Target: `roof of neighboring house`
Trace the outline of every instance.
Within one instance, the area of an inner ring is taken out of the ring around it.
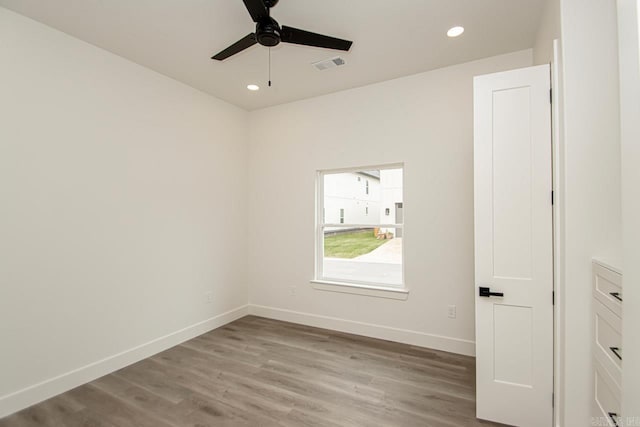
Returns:
[[[374,178],[379,180],[380,178],[380,171],[376,170],[372,170],[370,171],[361,171],[357,172],[357,173]]]

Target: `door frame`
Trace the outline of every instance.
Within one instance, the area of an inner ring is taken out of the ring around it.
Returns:
[[[553,418],[555,426],[561,426],[564,415],[564,353],[562,344],[565,336],[565,323],[563,306],[565,299],[565,292],[564,288],[565,278],[564,265],[565,231],[565,220],[564,197],[565,175],[564,161],[565,157],[564,118],[563,101],[564,97],[562,47],[560,40],[556,39],[553,42],[553,59],[551,63],[551,96],[552,104],[551,108],[552,154],[552,187],[554,198],[554,202],[552,206],[553,256],[553,278],[554,300],[553,315],[554,319],[553,356]]]
[[[395,219],[395,224],[403,224],[404,222],[403,202],[394,202],[395,212],[394,211]],[[397,229],[396,232],[396,237],[403,237],[402,229]],[[402,214],[401,219],[401,221],[398,221],[398,214],[399,210]]]

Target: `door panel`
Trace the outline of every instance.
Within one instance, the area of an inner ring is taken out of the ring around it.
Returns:
[[[533,319],[531,307],[523,307],[498,304],[494,304],[494,347],[495,367],[493,380],[502,383],[527,387],[531,387],[533,380]]]
[[[531,139],[530,116],[520,113],[527,110],[530,103],[530,87],[510,89],[493,92],[493,154],[492,169],[493,199],[493,276],[530,279],[531,274]]]
[[[550,70],[548,65],[476,77],[474,81],[474,133],[476,307],[477,417],[484,419],[526,427],[552,426],[553,356],[553,309],[552,302],[553,280],[551,178]],[[480,285],[504,295],[487,297],[479,296]]]

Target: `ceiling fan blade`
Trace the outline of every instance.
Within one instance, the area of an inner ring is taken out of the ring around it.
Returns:
[[[348,51],[353,43],[352,41],[345,40],[294,28],[286,26],[281,26],[281,41],[294,44],[304,45],[339,50]]]
[[[256,37],[254,33],[250,33],[250,34],[213,56],[212,59],[221,61],[246,49],[252,46],[257,43]]]
[[[254,22],[258,22],[262,19],[269,16],[269,11],[267,7],[262,0],[243,0],[246,7]]]

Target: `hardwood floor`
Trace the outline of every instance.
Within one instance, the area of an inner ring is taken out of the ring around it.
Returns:
[[[1,427],[43,426],[140,427],[199,426],[358,426],[486,426],[497,425],[475,420],[474,358],[256,317],[248,316],[161,353],[15,414],[0,421]]]

